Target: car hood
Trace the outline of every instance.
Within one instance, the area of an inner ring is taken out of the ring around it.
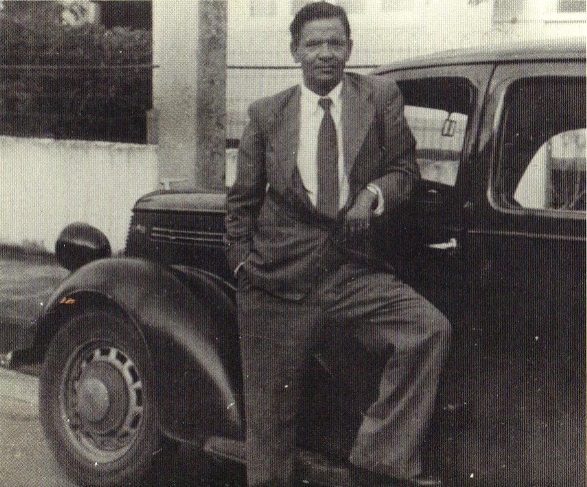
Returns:
[[[169,211],[180,211],[185,212],[200,211],[224,213],[226,205],[226,193],[182,192],[157,191],[143,196],[134,205],[133,211],[152,211],[156,210]]]

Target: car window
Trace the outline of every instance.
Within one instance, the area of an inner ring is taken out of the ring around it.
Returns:
[[[562,132],[555,135],[542,145],[531,159],[515,189],[514,196],[514,201],[524,208],[585,211],[586,167],[585,149],[586,135],[586,128]]]
[[[423,76],[417,78],[399,80],[398,84],[404,97],[406,118],[417,142],[416,156],[424,182],[453,188],[456,182],[471,106],[473,89],[467,78],[443,76],[438,78]]]
[[[450,186],[454,186],[457,176],[461,151],[463,145],[468,117],[464,114],[452,113],[442,110],[431,108],[406,105],[405,110],[406,118],[417,142],[417,160],[420,168],[422,179]]]
[[[492,200],[497,206],[506,210],[534,210],[563,216],[574,212],[580,214],[585,211],[585,136],[585,93],[584,80],[577,78],[549,77],[540,77],[516,81],[507,90],[504,103],[497,167],[490,190]]]

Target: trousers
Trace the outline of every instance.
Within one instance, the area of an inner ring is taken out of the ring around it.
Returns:
[[[300,301],[284,300],[250,284],[245,273],[240,272],[237,293],[238,320],[241,346],[246,424],[247,479],[249,487],[268,486],[291,487],[295,482],[296,420],[312,348],[316,343],[320,323],[335,323],[337,327],[353,327],[353,333],[368,349],[382,353],[392,348],[383,370],[376,401],[367,409],[348,460],[356,466],[396,478],[409,478],[421,473],[421,446],[433,409],[441,370],[449,350],[451,330],[448,320],[428,301],[390,272],[376,271],[347,262],[321,278],[311,293]]]

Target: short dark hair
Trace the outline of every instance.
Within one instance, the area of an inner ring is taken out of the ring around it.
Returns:
[[[302,29],[305,24],[311,21],[320,19],[339,18],[343,25],[347,39],[350,39],[351,34],[349,21],[345,10],[340,6],[323,1],[307,3],[296,13],[293,20],[290,25],[290,30],[294,47],[299,44]]]

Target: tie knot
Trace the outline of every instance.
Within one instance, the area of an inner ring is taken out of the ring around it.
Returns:
[[[332,106],[332,101],[330,98],[326,97],[323,97],[319,99],[318,103],[321,108],[325,111],[329,111],[331,104]]]

